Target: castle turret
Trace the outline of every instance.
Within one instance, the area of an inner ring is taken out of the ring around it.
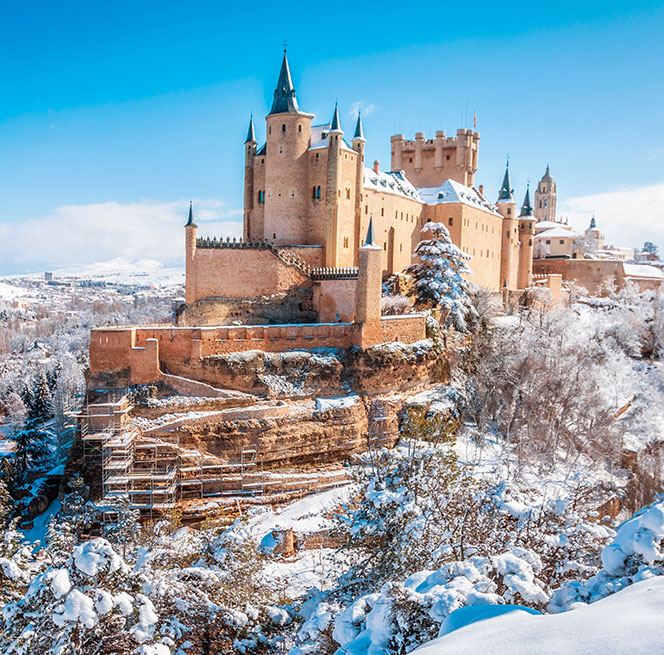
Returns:
[[[503,216],[500,279],[501,289],[513,289],[517,288],[518,256],[518,220],[516,214],[516,204],[510,178],[508,161],[497,203],[498,212]]]
[[[262,238],[262,235],[254,234],[252,222],[252,215],[254,207],[254,160],[257,143],[255,135],[254,124],[252,114],[250,121],[245,144],[245,165],[244,188],[244,212],[243,233],[244,239],[248,241],[252,239]]]
[[[363,133],[363,127],[359,111],[354,135],[352,141],[352,148],[358,153],[357,160],[355,180],[355,240],[355,244],[360,244],[362,207],[363,198],[364,176],[365,146],[366,140]],[[356,258],[355,263],[358,263]]]
[[[556,222],[556,184],[550,173],[549,165],[547,165],[545,173],[539,183],[535,192],[535,199],[534,214],[538,222],[543,221],[547,221]]]
[[[339,201],[341,194],[341,165],[340,156],[344,133],[341,127],[337,103],[335,107],[328,135],[328,158],[326,192],[326,226],[325,265],[329,267],[335,267],[338,261],[339,217]]]
[[[532,273],[533,264],[534,238],[534,225],[536,220],[534,214],[532,205],[530,200],[529,185],[528,185],[519,218],[519,253],[518,278],[517,289],[526,289],[530,284]]]
[[[266,119],[267,134],[264,154],[265,178],[264,205],[264,237],[276,244],[307,244],[308,182],[308,166],[306,154],[310,144],[312,115],[299,111],[285,50],[271,109]]]
[[[185,271],[186,275],[185,280],[186,285],[185,292],[185,299],[187,303],[191,303],[195,301],[196,297],[196,277],[194,267],[194,263],[196,252],[196,248],[197,226],[194,221],[193,214],[193,204],[190,200],[190,205],[188,219],[185,225]]]
[[[364,348],[370,345],[382,342],[381,315],[382,258],[384,249],[375,243],[372,217],[371,217],[364,245],[359,250],[358,281],[356,291],[356,310],[355,321],[358,332],[356,336],[356,345]]]

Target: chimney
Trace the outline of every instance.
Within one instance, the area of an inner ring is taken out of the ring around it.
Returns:
[[[483,193],[484,189],[483,185],[479,185],[479,193],[482,197],[484,195]]]
[[[374,172],[377,174],[379,174],[380,170],[380,165],[378,160],[375,160],[373,166]]]

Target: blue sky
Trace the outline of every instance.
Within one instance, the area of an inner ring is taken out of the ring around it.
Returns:
[[[560,211],[579,223],[594,209],[611,242],[635,246],[648,237],[663,242],[664,208],[664,41],[664,6],[660,3],[563,2],[551,3],[327,3],[302,14],[293,3],[253,3],[245,9],[218,2],[10,2],[2,0],[3,29],[0,41],[0,192],[0,273],[106,259],[112,254],[169,258],[182,244],[160,251],[148,243],[159,216],[133,237],[147,242],[130,250],[121,230],[138,206],[168,207],[175,217],[191,197],[208,213],[211,229],[232,229],[242,204],[243,142],[250,111],[255,112],[259,140],[279,68],[283,38],[288,38],[289,58],[301,108],[327,121],[338,98],[345,130],[352,130],[351,109],[356,102],[364,106],[367,159],[389,167],[389,135],[470,126],[475,111],[481,135],[480,164],[476,180],[493,198],[502,178],[506,153],[511,155],[512,179],[520,201],[528,178],[536,182],[548,161],[558,183]],[[97,236],[82,253],[67,248],[68,208],[75,208],[78,231],[94,224]],[[16,238],[42,237],[52,245],[47,251],[7,246]],[[116,215],[118,228],[100,240],[99,231]],[[60,235],[47,233],[60,219],[66,226]],[[621,197],[643,198],[644,211]],[[97,209],[115,207],[118,215]]]

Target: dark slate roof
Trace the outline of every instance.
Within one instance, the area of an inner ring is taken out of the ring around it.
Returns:
[[[194,224],[193,213],[193,203],[194,202],[190,201],[190,205],[188,219],[187,224],[186,222],[185,227],[197,227],[195,223]]]
[[[366,240],[363,246],[376,246],[374,235],[373,224],[373,220],[371,216],[368,228]]]
[[[330,132],[337,131],[343,132],[341,128],[339,114],[338,110],[338,106],[335,102],[335,107],[332,120],[330,124]]]
[[[245,143],[256,143],[256,140],[254,126],[253,117],[251,117],[250,120],[249,126]]]
[[[359,112],[358,111],[358,116],[354,135],[353,139],[364,139],[363,128],[361,120],[361,116]]]
[[[506,167],[506,169],[502,185],[500,191],[499,195],[498,202],[505,202],[514,201],[513,189],[511,188],[511,184],[509,174],[509,163]]]
[[[533,208],[530,199],[529,188],[528,184],[523,204],[521,208],[521,214],[519,215],[526,217],[534,215]]]
[[[271,109],[269,115],[281,113],[299,113],[297,102],[289,68],[286,52],[284,51],[283,59]]]

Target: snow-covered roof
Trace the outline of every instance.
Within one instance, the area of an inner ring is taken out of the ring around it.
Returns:
[[[385,172],[381,171],[377,173],[371,168],[364,168],[364,187],[378,191],[398,195],[409,198],[416,201],[423,202],[418,191],[407,179],[403,171],[399,171]]]
[[[535,224],[535,229],[540,229],[544,230],[545,229],[560,228],[567,229],[571,231],[570,227],[560,223],[553,221],[541,221]]]
[[[576,233],[571,230],[558,226],[558,227],[547,230],[539,234],[535,235],[534,239],[551,238],[574,238],[578,236]]]
[[[664,273],[656,267],[647,265],[637,264],[623,264],[623,269],[625,276],[630,277],[656,278],[660,279],[664,279]]]
[[[490,203],[479,195],[475,190],[449,178],[441,185],[437,187],[427,187],[417,189],[423,202],[430,205],[445,203],[461,203],[487,211],[497,216],[501,216]]]
[[[328,140],[328,134],[330,130],[330,124],[324,124],[322,125],[312,125],[311,130],[311,138],[309,150],[313,150],[327,148],[329,143]],[[354,152],[350,145],[342,137],[342,149]]]

